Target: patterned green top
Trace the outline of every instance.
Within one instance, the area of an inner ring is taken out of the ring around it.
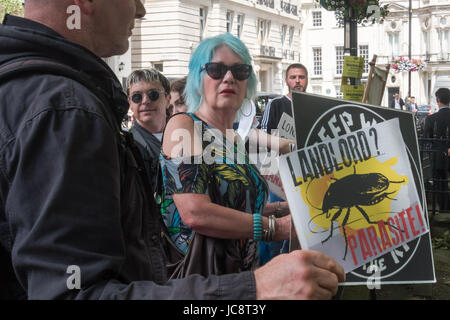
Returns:
[[[197,131],[203,139],[203,155],[186,158],[171,158],[161,152],[160,161],[162,169],[163,189],[161,212],[165,223],[174,242],[181,251],[187,252],[193,234],[189,226],[184,224],[172,199],[172,194],[183,193],[189,193],[208,194],[208,181],[210,177],[215,179],[215,183],[222,197],[221,202],[226,207],[249,213],[262,213],[268,197],[268,185],[257,169],[250,163],[242,141],[236,144],[227,140],[220,132],[198,118],[193,113],[187,113],[193,118]],[[249,240],[241,244],[243,249],[248,245]]]

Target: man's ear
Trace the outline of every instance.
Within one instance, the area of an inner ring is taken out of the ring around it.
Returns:
[[[83,14],[89,15],[93,14],[95,5],[95,0],[74,0],[75,5],[77,5],[80,9]]]
[[[166,95],[166,105],[165,107],[166,109],[169,108],[170,105],[171,95],[170,93]]]

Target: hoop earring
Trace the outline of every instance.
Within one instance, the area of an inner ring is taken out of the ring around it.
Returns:
[[[252,103],[250,99],[245,98],[244,101],[247,101],[246,105],[249,105],[249,109],[250,109],[248,114],[246,114],[244,113],[245,105],[244,106],[241,111],[240,111],[243,116],[245,117],[249,117],[251,115],[252,111],[252,107],[251,103]]]

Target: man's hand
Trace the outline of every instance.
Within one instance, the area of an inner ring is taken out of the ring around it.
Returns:
[[[255,271],[256,287],[256,296],[258,300],[267,299],[330,299],[337,293],[338,283],[345,281],[345,274],[343,268],[332,258],[316,251],[304,250],[297,250],[287,254],[283,254],[276,257],[260,268]]]

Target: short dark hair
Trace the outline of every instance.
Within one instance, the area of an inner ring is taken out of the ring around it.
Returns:
[[[447,88],[441,88],[437,90],[435,94],[436,98],[443,104],[445,105],[449,105],[450,101],[450,90]]]
[[[171,82],[170,91],[178,92],[181,96],[184,92],[184,90],[186,85],[187,77],[182,77],[184,78],[172,80]]]
[[[132,72],[129,76],[127,80],[127,95],[129,95],[129,91],[132,85],[137,83],[141,81],[150,82],[159,82],[162,86],[166,94],[170,94],[170,82],[162,73],[152,67],[151,69],[146,69],[136,70]]]
[[[286,79],[288,74],[288,73],[290,69],[299,68],[299,69],[303,69],[305,72],[306,77],[308,78],[308,71],[307,69],[303,64],[299,63],[296,63],[289,65],[287,69],[286,70]]]

